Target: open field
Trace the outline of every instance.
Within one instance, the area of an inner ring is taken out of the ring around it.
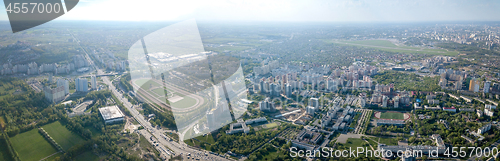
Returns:
[[[369,137],[369,141],[370,140],[381,143],[381,144],[392,145],[398,145],[398,141],[394,138],[377,137]]]
[[[183,98],[183,99],[174,103],[170,103],[172,107],[179,108],[187,108],[192,106],[196,104],[196,100],[188,96],[184,97]]]
[[[263,127],[268,128],[273,128],[278,126],[277,123],[273,122],[274,123],[271,123],[263,125]]]
[[[156,83],[156,82],[149,79],[139,79],[134,82],[134,83],[141,87],[141,88],[145,90],[149,90],[151,85],[155,87],[160,86],[160,84]]]
[[[58,121],[53,123],[42,126],[43,129],[65,150],[67,150],[73,146],[82,143],[86,141],[81,137],[74,133],[70,131]]]
[[[424,48],[405,46],[398,46],[387,40],[371,40],[349,41],[333,41],[329,40],[326,42],[330,42],[336,44],[342,45],[363,46],[361,47],[375,48],[380,50],[392,52],[409,53],[418,53],[434,55],[442,55],[455,56],[459,54],[457,51],[448,51],[444,49],[436,49]]]
[[[343,143],[338,143],[337,149],[349,149],[350,146],[353,149],[357,149],[357,147],[364,147],[362,148],[368,147],[369,149],[369,144],[362,140],[363,139],[357,138],[348,138],[346,142],[347,143],[341,144]]]
[[[201,135],[197,137],[194,137],[200,141],[206,142],[210,144],[214,144],[215,143],[214,139],[212,135],[204,135],[206,136]]]
[[[375,118],[382,119],[391,119],[404,120],[409,119],[409,115],[404,113],[393,111],[387,111],[385,112],[375,112],[374,114]]]
[[[20,159],[24,161],[37,161],[50,155],[57,152],[57,150],[37,131],[39,130],[35,128],[35,129],[19,134],[11,138],[10,138],[13,147],[19,155]]]
[[[151,90],[150,91],[150,87],[152,84],[153,88],[161,86],[161,85],[156,82],[152,81],[149,81],[149,79],[139,79],[134,81],[134,83],[138,85],[142,85],[141,87],[149,93],[154,96],[160,100],[165,100],[164,92],[162,88],[158,88]],[[166,89],[170,96],[171,95],[178,96],[182,97],[182,99],[175,102],[170,102],[170,106],[177,108],[188,108],[193,106],[196,104],[196,100],[190,96],[186,96],[184,95],[169,89]]]

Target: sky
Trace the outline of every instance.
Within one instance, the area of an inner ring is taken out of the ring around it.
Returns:
[[[194,18],[200,21],[281,21],[298,22],[302,21],[327,22],[407,22],[430,21],[500,21],[500,1],[496,0],[80,0],[79,4],[71,11],[58,18],[58,20],[102,20],[125,21],[174,21]],[[9,20],[5,8],[0,8],[0,20]]]

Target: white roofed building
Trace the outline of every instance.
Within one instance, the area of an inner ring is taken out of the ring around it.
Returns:
[[[110,124],[112,123],[119,122],[123,121],[125,116],[123,112],[117,107],[119,106],[113,105],[115,106],[111,106],[99,108],[99,111],[102,117],[106,124]]]

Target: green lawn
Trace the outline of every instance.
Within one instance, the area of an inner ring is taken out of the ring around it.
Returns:
[[[380,118],[383,119],[404,119],[404,115],[403,113],[395,112],[382,112]]]
[[[150,79],[137,79],[139,80],[135,80],[135,84],[139,86],[143,89],[145,90],[149,90],[151,85],[154,85],[152,86],[157,87],[161,85],[159,84],[154,81]]]
[[[196,104],[196,100],[195,99],[188,96],[184,96],[183,99],[178,101],[174,103],[171,103],[170,105],[177,108],[187,108],[192,106]]]
[[[342,146],[337,146],[339,147],[337,148],[340,149],[342,147],[342,149],[349,149],[350,146],[353,149],[357,149],[357,147],[364,147],[362,148],[367,147],[369,148],[369,144],[366,143],[366,142],[361,139],[357,138],[348,138],[347,142],[345,144],[339,143],[337,144]],[[365,146],[364,145],[364,144],[368,144]]]
[[[384,47],[400,47],[387,40],[361,40],[359,41],[343,41],[341,42],[346,42],[354,44],[367,45],[379,46]]]
[[[273,128],[278,126],[277,123],[273,122],[274,123],[271,123],[263,125],[265,128]]]
[[[76,134],[70,131],[58,121],[42,126],[42,127],[59,145],[65,150],[67,150],[73,146],[85,142],[83,138]]]
[[[165,96],[165,93],[163,89],[161,88],[157,88],[153,90],[152,91],[152,92],[161,97],[161,96]]]
[[[206,142],[210,144],[214,144],[215,142],[212,136],[213,135],[204,135],[206,136],[200,135],[202,136],[194,137],[197,139],[201,141],[202,141]]]
[[[385,51],[395,52],[406,53],[421,53],[435,55],[444,55],[455,56],[459,54],[457,51],[449,51],[442,49],[434,49],[424,48],[405,46],[398,46],[387,40],[371,40],[349,41],[335,41],[327,40],[327,42],[330,42],[341,45],[361,46],[363,47],[374,48]]]
[[[10,138],[12,145],[18,154],[21,160],[26,161],[37,161],[50,155],[57,152],[57,150],[37,131],[39,130],[35,128],[35,129],[19,134],[11,138]]]

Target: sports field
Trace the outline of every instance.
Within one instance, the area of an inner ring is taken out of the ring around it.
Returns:
[[[171,106],[172,106],[176,108],[187,108],[192,106],[196,104],[196,100],[190,97],[186,96],[184,97],[183,98],[183,99],[173,103],[171,101]]]
[[[37,131],[39,130],[35,128],[35,129],[19,134],[11,138],[10,139],[11,142],[13,147],[18,154],[21,160],[24,161],[37,161],[50,155],[57,152],[57,150]]]
[[[381,119],[400,119],[400,120],[404,119],[404,115],[403,113],[395,112],[382,112],[380,116]]]
[[[271,123],[263,125],[263,127],[268,128],[273,128],[278,126],[277,123],[273,122],[275,123]]]
[[[364,47],[380,49],[380,50],[393,52],[408,53],[421,53],[435,55],[444,55],[455,56],[459,54],[457,51],[448,51],[444,49],[437,49],[425,48],[406,46],[401,45],[401,46],[396,45],[388,40],[361,40],[359,41],[328,41],[326,42],[331,42],[336,44],[343,45],[360,46]]]
[[[76,134],[70,131],[58,121],[42,126],[42,127],[59,145],[65,150],[67,150],[73,146],[82,143],[86,141],[83,138]]]
[[[165,100],[164,91],[162,88],[158,88],[156,87],[161,87],[161,85],[153,81],[149,81],[149,79],[139,79],[134,82],[138,85],[139,85],[143,84],[141,88],[142,88],[152,95],[152,96],[156,96],[159,100]],[[169,99],[177,96],[182,98],[179,98],[175,100],[177,101],[172,101],[171,100],[170,105],[176,108],[188,108],[193,106],[196,104],[196,100],[190,96],[186,96],[184,95],[169,89],[166,89],[169,95]],[[152,85],[154,89],[150,90],[150,89],[151,84]]]

